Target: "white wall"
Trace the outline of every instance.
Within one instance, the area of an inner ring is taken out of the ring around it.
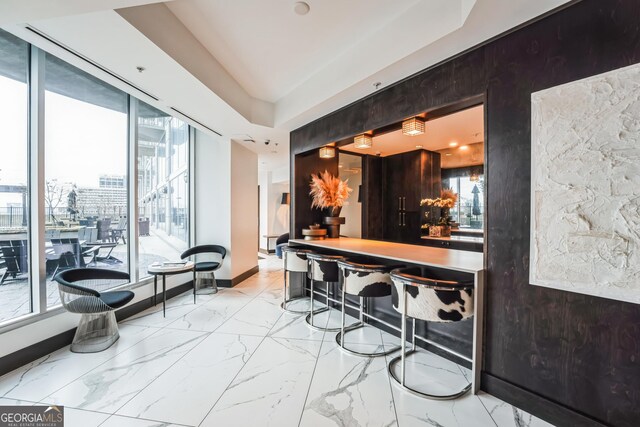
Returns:
[[[196,244],[216,244],[224,246],[228,252],[222,267],[216,274],[217,278],[230,280],[257,266],[258,238],[258,198],[256,184],[258,177],[257,167],[258,161],[255,153],[228,139],[205,133],[196,130],[195,171]]]
[[[231,237],[231,146],[230,140],[196,130],[195,139],[195,179],[194,177],[196,218],[195,239],[197,245],[208,244],[216,244],[224,246],[229,252],[232,244]],[[229,253],[221,269],[216,273],[216,277],[222,279],[232,279],[231,257]]]
[[[231,180],[230,184],[231,204],[231,220],[230,224],[231,238],[232,277],[235,277],[257,266],[258,240],[258,190],[256,186],[258,179],[258,173],[257,169],[258,161],[257,154],[235,142],[231,142]]]
[[[260,249],[266,250],[267,246],[267,240],[263,235],[280,235],[289,232],[289,219],[290,205],[281,205],[282,194],[290,192],[289,185],[289,167],[277,169],[272,171],[260,171],[258,178],[258,183],[260,187]],[[275,239],[271,239],[270,248],[273,249],[275,245]]]

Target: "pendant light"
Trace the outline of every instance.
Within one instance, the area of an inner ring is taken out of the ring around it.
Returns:
[[[320,158],[334,158],[335,156],[335,148],[331,146],[320,147],[319,154]]]
[[[372,139],[371,135],[367,134],[360,134],[362,135],[357,135],[354,139],[354,147],[360,149],[364,149],[371,148],[372,146]]]
[[[406,120],[402,122],[402,131],[403,135],[411,136],[415,136],[420,135],[425,133],[425,123],[423,119],[419,117],[413,117],[413,118]]]

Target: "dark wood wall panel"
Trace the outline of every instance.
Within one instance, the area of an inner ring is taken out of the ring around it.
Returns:
[[[588,419],[615,426],[640,426],[640,305],[621,302],[529,285],[530,97],[532,92],[640,62],[640,0],[583,0],[492,42],[432,68],[291,132],[291,156],[367,130],[388,125],[409,116],[480,95],[486,96],[487,267],[488,271],[484,372],[504,384],[491,390],[510,390],[498,396],[553,422],[566,425],[585,425],[583,420]]]
[[[316,223],[322,224],[322,218],[326,215],[320,210],[310,208],[311,202],[311,198],[309,195],[309,185],[311,178],[311,174],[324,172],[326,170],[334,175],[338,176],[338,155],[336,150],[336,157],[327,159],[319,157],[319,151],[315,149],[291,159],[291,171],[292,175],[291,184],[292,189],[291,194],[291,227],[290,234],[291,238],[302,238],[301,230],[311,224]]]
[[[362,208],[363,215],[362,230],[362,237],[366,239],[381,239],[383,227],[383,196],[382,192],[383,166],[381,157],[366,155],[363,160]]]

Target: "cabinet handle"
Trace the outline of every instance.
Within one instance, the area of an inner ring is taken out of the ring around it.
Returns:
[[[399,200],[398,209],[400,212],[402,209],[402,197],[398,197]]]
[[[406,213],[403,212],[403,226],[406,226]]]
[[[402,226],[402,213],[399,213],[399,226]]]
[[[406,210],[406,197],[403,196],[402,199],[403,210]]]

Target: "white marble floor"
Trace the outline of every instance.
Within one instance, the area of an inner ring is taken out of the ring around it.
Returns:
[[[196,305],[189,293],[169,300],[166,318],[162,317],[161,306],[144,312],[120,324],[121,339],[108,350],[95,354],[72,354],[67,347],[0,377],[0,405],[60,404],[65,406],[66,425],[70,427],[225,426],[458,426],[540,427],[548,424],[487,394],[468,395],[453,401],[435,401],[422,399],[403,391],[390,382],[386,369],[388,358],[363,358],[343,353],[334,341],[335,334],[315,331],[308,328],[302,316],[283,313],[280,309],[282,274],[279,260],[271,257],[260,261],[261,271],[235,288],[222,290],[216,295],[199,297]],[[436,392],[446,385],[462,385],[468,373],[464,368],[430,353],[422,352],[410,364],[422,374],[411,379]],[[368,349],[397,344],[397,339],[372,328],[349,334],[347,342],[354,346],[357,339],[366,339]],[[338,324],[338,311],[318,316],[319,323]]]

